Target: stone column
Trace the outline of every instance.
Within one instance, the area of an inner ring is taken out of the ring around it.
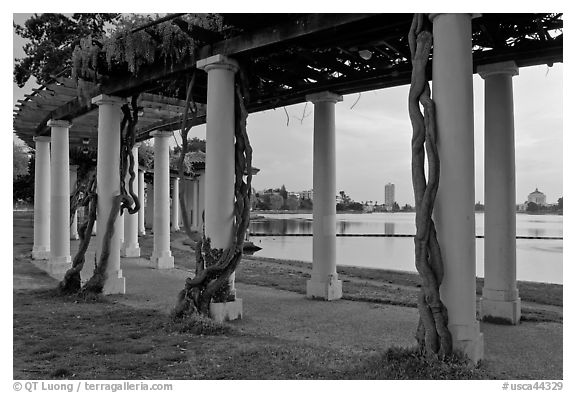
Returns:
[[[75,210],[70,227],[70,240],[79,240],[78,227],[78,220],[77,213]],[[77,173],[78,165],[71,165],[69,170],[70,174],[70,194],[72,195],[76,188],[77,177]]]
[[[140,251],[138,239],[138,230],[139,212],[130,215],[126,210],[123,215],[124,217],[124,241],[122,251],[123,251],[122,256],[129,257],[140,257]],[[136,175],[134,179],[132,188],[133,192],[137,194],[139,190],[139,179],[137,166],[138,160],[138,148],[139,144],[135,144],[132,150],[132,153],[134,157],[135,165],[134,171]],[[127,190],[129,186],[130,174],[127,170],[125,182]]]
[[[145,225],[145,188],[144,175],[144,171],[138,170],[138,196],[140,203],[140,209],[138,213],[138,232],[141,236],[146,234]]]
[[[50,257],[50,186],[51,182],[50,173],[50,137],[46,136],[39,136],[34,137],[36,154],[35,155],[35,180],[34,203],[34,242],[32,252],[32,259],[44,259],[48,260]]]
[[[199,180],[195,179],[192,183],[192,220],[192,227],[196,230],[201,231],[201,224],[199,208]]]
[[[433,99],[436,105],[438,152],[440,159],[440,180],[434,213],[437,232],[444,263],[444,277],[440,290],[442,300],[448,309],[449,319],[449,328],[453,337],[454,347],[465,353],[475,363],[483,357],[483,339],[476,316],[475,216],[474,157],[474,134],[471,29],[471,14],[431,14],[430,18],[433,22],[434,47],[433,60]]]
[[[154,212],[154,184],[147,183],[146,188],[146,198],[145,221],[145,226],[151,229],[152,234],[154,230],[153,228]]]
[[[521,306],[516,283],[516,211],[514,124],[513,91],[512,77],[518,74],[518,68],[513,61],[479,66],[478,72],[485,81],[485,197],[484,286],[480,306],[482,319],[504,321],[511,324],[519,323],[521,312]]]
[[[235,168],[234,159],[234,141],[235,119],[234,100],[235,94],[234,79],[238,66],[236,61],[221,55],[217,55],[198,61],[197,67],[205,70],[208,74],[207,112],[206,129],[206,171],[205,204],[205,226],[206,236],[211,239],[211,247],[216,248],[228,248],[232,242],[233,211],[234,197],[234,173]],[[221,312],[227,313],[226,318],[231,319],[241,318],[242,312],[242,306],[241,299],[235,299],[234,280],[234,273],[230,278],[230,299],[236,300],[228,311],[211,309],[213,317],[218,320]]]
[[[120,194],[120,124],[122,117],[121,106],[125,103],[124,99],[106,95],[101,95],[92,99],[92,103],[99,105],[98,114],[97,191],[98,199],[97,214],[99,226],[96,237],[96,257],[99,262],[103,246],[103,241],[114,197]],[[110,294],[125,293],[125,279],[122,274],[120,259],[121,238],[119,216],[116,215],[114,231],[110,243],[110,252],[108,260],[107,271],[108,276],[103,289],[103,294]]]
[[[335,300],[342,297],[342,282],[338,278],[336,267],[336,157],[335,130],[335,104],[342,100],[342,96],[329,92],[324,92],[306,96],[307,101],[314,102],[313,188],[314,192],[313,217],[313,268],[311,278],[307,283],[307,297],[329,300]]]
[[[153,226],[154,240],[153,252],[150,260],[155,264],[158,269],[168,269],[174,267],[174,259],[170,250],[170,225],[169,186],[169,138],[174,134],[170,131],[155,131],[150,134],[154,137],[154,214]]]
[[[180,231],[179,222],[180,217],[179,210],[179,177],[172,178],[172,223],[171,227],[172,231]]]
[[[50,190],[51,195],[50,200],[50,257],[48,265],[48,269],[49,273],[57,276],[64,273],[71,267],[70,240],[70,188],[69,165],[69,130],[71,123],[67,121],[59,120],[50,120],[47,125],[51,127],[51,163],[50,168],[51,172],[50,179],[51,183]]]

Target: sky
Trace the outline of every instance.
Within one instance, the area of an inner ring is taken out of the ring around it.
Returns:
[[[396,201],[401,205],[414,204],[410,166],[411,157],[410,142],[412,132],[407,109],[408,85],[344,96],[344,100],[336,105],[336,187],[357,201],[384,201],[384,184],[395,183]],[[520,75],[513,78],[514,96],[516,152],[516,201],[521,204],[535,188],[545,193],[548,203],[555,203],[563,194],[563,121],[562,117],[563,65],[557,62],[553,67],[541,66],[521,68]],[[252,179],[255,190],[285,186],[290,192],[312,189],[313,104],[307,103],[250,114],[247,128],[254,152],[253,165],[262,170]],[[475,200],[484,203],[484,82],[478,75],[474,75],[475,153]],[[32,80],[22,90],[13,83],[13,105],[35,86]],[[21,38],[13,34],[13,56],[17,58],[24,56]],[[205,138],[205,126],[199,126],[192,129],[189,135]],[[22,24],[29,14],[13,14],[14,21]]]

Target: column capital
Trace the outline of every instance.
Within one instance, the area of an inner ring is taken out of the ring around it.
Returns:
[[[49,136],[34,136],[33,138],[34,142],[51,142],[51,137]]]
[[[519,74],[519,69],[515,61],[507,61],[477,66],[477,73],[484,79],[491,76],[501,74],[515,76]]]
[[[213,56],[199,60],[198,60],[196,64],[197,68],[205,70],[207,72],[213,69],[226,69],[235,72],[240,68],[237,61],[221,54],[218,54]]]
[[[432,23],[438,16],[449,14],[447,13],[431,13],[427,15],[429,19]],[[471,19],[474,19],[479,17],[483,15],[480,13],[465,13],[461,14],[455,13],[453,14],[460,15],[469,15]]]
[[[140,142],[136,142],[135,144],[134,142],[133,148],[139,149],[138,148],[143,144]]]
[[[305,97],[307,101],[309,101],[315,104],[315,103],[322,102],[332,102],[334,103],[339,102],[343,100],[342,96],[328,91],[323,91],[325,92],[321,92],[308,95]]]
[[[47,126],[54,128],[56,127],[61,128],[70,128],[72,124],[70,121],[62,120],[55,120],[51,119],[47,122]]]
[[[169,137],[173,135],[173,131],[160,131],[156,130],[158,131],[153,131],[148,135],[155,137]]]
[[[126,103],[126,99],[124,98],[102,94],[92,98],[91,103],[99,106],[102,105],[121,105]]]

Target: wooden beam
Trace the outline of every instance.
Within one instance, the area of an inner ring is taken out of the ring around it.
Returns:
[[[172,19],[173,24],[177,26],[186,34],[195,40],[210,44],[219,41],[223,39],[221,34],[189,23],[179,18]]]
[[[147,67],[142,67],[138,77],[111,78],[102,88],[102,93],[110,95],[127,96],[136,91],[141,90],[143,86],[174,74],[189,71],[196,67],[197,60],[216,54],[235,55],[263,48],[290,40],[304,37],[308,35],[340,27],[349,23],[360,21],[371,16],[371,14],[312,14],[303,17],[281,26],[270,27],[214,43],[203,47],[199,50],[200,56],[197,58],[189,57],[172,66],[168,69],[162,65],[158,65]]]
[[[313,34],[328,30],[337,28],[353,22],[357,22],[372,16],[374,14],[310,14],[280,26],[273,26],[218,42],[212,45],[208,45],[200,49],[200,59],[212,56],[216,54],[229,55],[235,55],[267,47],[273,45],[304,37]]]

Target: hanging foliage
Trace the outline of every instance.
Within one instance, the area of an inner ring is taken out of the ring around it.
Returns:
[[[172,67],[187,57],[192,56],[200,44],[174,24],[169,22],[157,23],[143,29],[138,29],[141,25],[148,24],[159,18],[146,15],[128,14],[115,22],[114,30],[107,36],[98,41],[89,37],[82,39],[79,45],[74,48],[72,59],[72,75],[75,80],[83,79],[98,82],[102,76],[112,70],[126,68],[131,74],[138,75],[142,66],[162,62],[165,67]],[[221,15],[215,14],[187,14],[180,17],[184,21],[209,30],[220,32],[223,28]]]
[[[420,349],[427,354],[437,354],[442,358],[452,352],[452,338],[448,328],[448,312],[440,298],[439,288],[443,278],[443,263],[439,244],[437,238],[432,213],[438,187],[440,171],[439,158],[436,144],[435,107],[430,95],[430,87],[426,77],[426,66],[429,60],[432,43],[432,35],[429,22],[424,14],[415,14],[408,37],[412,64],[412,74],[409,95],[409,114],[413,129],[412,146],[412,178],[415,198],[416,212],[415,259],[417,270],[422,280],[421,290],[417,300],[420,318],[416,336]],[[426,157],[428,161],[428,180],[425,174],[425,161]],[[420,104],[424,110],[422,115]]]
[[[202,240],[197,243],[196,250],[196,269],[194,278],[187,278],[184,289],[179,293],[177,304],[175,308],[175,317],[180,318],[199,313],[206,316],[210,315],[210,305],[212,301],[221,302],[230,300],[228,284],[230,276],[236,269],[242,257],[242,252],[245,234],[249,224],[251,184],[252,176],[252,151],[246,130],[247,111],[245,107],[246,90],[242,73],[238,72],[236,76],[235,87],[235,172],[233,236],[230,247],[223,249],[212,249],[210,240],[204,233]],[[180,162],[180,171],[183,172],[183,158],[187,148],[185,131],[183,135],[183,147]],[[179,199],[182,209],[186,209],[182,192]],[[189,101],[193,84],[193,78],[187,93]],[[185,113],[182,130],[186,130],[186,117]],[[185,223],[188,232],[189,224]]]

